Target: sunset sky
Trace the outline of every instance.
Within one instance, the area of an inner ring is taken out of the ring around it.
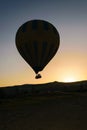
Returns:
[[[22,84],[33,84],[51,82],[53,81],[66,82],[74,81],[87,80],[87,0],[1,0],[0,3],[0,86],[8,86]],[[34,71],[31,68],[24,60],[20,55],[17,50],[15,44],[15,37],[17,30],[21,25],[27,21],[31,20],[33,19],[40,19],[48,21],[54,25],[57,29],[60,35],[60,46],[58,51],[55,56],[51,61],[44,69],[41,73],[42,77],[41,79],[36,80]]]

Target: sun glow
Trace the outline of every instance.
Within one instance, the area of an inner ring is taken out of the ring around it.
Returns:
[[[75,82],[76,81],[75,77],[66,77],[64,80],[64,82]]]

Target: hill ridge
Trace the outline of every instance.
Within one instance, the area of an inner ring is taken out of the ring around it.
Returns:
[[[0,87],[0,98],[16,97],[17,96],[33,95],[39,95],[52,93],[63,92],[71,92],[75,91],[73,92],[85,91],[83,92],[87,91],[87,82],[86,80],[84,81],[80,81],[69,83],[57,82],[57,81],[41,84],[26,84],[11,86],[4,87]]]

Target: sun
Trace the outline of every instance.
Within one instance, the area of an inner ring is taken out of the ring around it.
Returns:
[[[75,82],[76,81],[75,77],[69,77],[71,76],[67,77],[64,79],[64,82]]]

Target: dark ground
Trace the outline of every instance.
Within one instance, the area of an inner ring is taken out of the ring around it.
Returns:
[[[56,95],[52,95],[34,96],[28,96],[20,98],[6,99],[4,99],[0,100],[0,130],[87,130],[87,92],[69,92],[67,93],[59,93]]]

